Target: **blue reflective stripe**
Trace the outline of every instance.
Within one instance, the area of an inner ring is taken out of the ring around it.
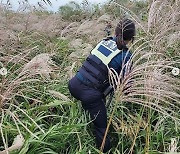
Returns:
[[[100,45],[100,47],[98,49],[99,53],[100,52],[107,57],[112,53],[111,51],[104,47],[105,46]]]
[[[89,71],[88,73],[84,68],[83,70],[82,66],[79,70],[79,71],[82,75],[83,76],[88,79],[93,83],[97,85],[99,84],[99,81],[94,77],[90,74],[89,75]]]
[[[77,72],[76,77],[81,81],[86,84],[90,84],[91,82],[83,76],[82,75],[80,72]]]
[[[101,72],[86,60],[83,64],[86,68],[87,69],[91,72],[93,73],[98,77],[100,73]]]

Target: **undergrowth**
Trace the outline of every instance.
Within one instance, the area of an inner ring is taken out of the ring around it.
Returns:
[[[0,136],[0,151],[6,150],[5,153],[8,153],[7,148],[12,145],[17,135],[21,136],[16,148],[10,153],[17,154],[35,154],[39,153],[66,154],[76,154],[99,153],[101,149],[96,149],[95,142],[92,131],[92,123],[88,115],[82,108],[80,102],[70,96],[67,85],[68,81],[78,69],[84,57],[80,57],[80,60],[69,58],[69,55],[76,50],[71,48],[69,44],[74,37],[65,39],[60,37],[60,33],[51,36],[45,33],[28,30],[28,28],[20,32],[16,32],[16,37],[7,39],[1,44],[0,51],[0,61],[3,67],[7,69],[7,74],[0,77]],[[112,147],[111,152],[116,154],[131,153],[140,154],[144,153],[155,154],[169,152],[179,152],[180,143],[179,114],[180,116],[179,103],[179,76],[173,76],[171,70],[175,67],[179,67],[179,43],[178,39],[169,39],[179,37],[179,22],[178,18],[179,10],[179,1],[157,1],[153,3],[137,3],[133,8],[133,3],[129,1],[124,1],[124,5],[119,4],[119,0],[105,5],[102,11],[98,6],[94,6],[96,12],[90,16],[83,14],[79,20],[86,18],[96,18],[100,15],[107,13],[111,14],[115,18],[121,14],[126,15],[134,20],[138,28],[136,39],[130,49],[133,53],[134,57],[133,61],[136,65],[134,67],[134,72],[125,79],[131,79],[136,83],[130,90],[130,94],[126,96],[122,90],[126,85],[126,80],[121,85],[117,79],[116,84],[119,88],[112,102],[108,108],[108,115],[111,124],[108,130],[112,139]],[[72,9],[68,7],[72,12],[66,11],[62,15],[63,20],[77,21],[77,16],[79,16],[83,10],[76,4],[72,6],[76,5],[75,12],[76,16],[69,18],[73,12]],[[137,8],[143,6],[143,14],[137,14]],[[36,12],[40,19],[44,12]],[[165,15],[162,8],[166,8],[166,14]],[[174,10],[174,21],[171,15]],[[113,71],[112,77],[116,76]],[[170,28],[171,23],[175,24]],[[60,13],[65,7],[60,9]],[[9,29],[8,25],[4,29]],[[144,12],[149,9],[148,13]],[[138,16],[133,13],[134,11]],[[46,14],[47,16],[52,14]]]

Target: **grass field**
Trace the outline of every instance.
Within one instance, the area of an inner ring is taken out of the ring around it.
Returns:
[[[102,6],[96,5],[91,6],[88,2],[80,5],[75,2],[60,8],[58,13],[49,12],[39,9],[34,10],[30,7],[26,7],[25,11],[14,12],[9,10],[8,7],[1,5],[0,10],[0,115],[0,154],[10,153],[15,154],[90,154],[101,153],[100,149],[96,149],[95,139],[92,132],[93,126],[89,116],[82,108],[81,103],[73,98],[68,91],[67,84],[69,80],[76,72],[86,57],[97,43],[100,40],[106,36],[105,29],[108,20],[110,20],[112,25],[112,35],[114,34],[113,29],[121,17],[125,16],[131,18],[136,24],[137,29],[135,41],[129,47],[133,54],[133,68],[131,74],[126,74],[122,82],[120,82],[120,75],[116,74],[111,68],[110,73],[110,79],[114,80],[113,86],[118,86],[108,110],[108,125],[107,132],[111,135],[113,148],[110,150],[114,154],[165,154],[163,153],[175,154],[180,153],[180,75],[177,70],[180,66],[180,0],[161,0],[145,2],[133,2],[126,0],[120,1],[116,0]],[[129,81],[133,81],[131,88],[127,88]]]

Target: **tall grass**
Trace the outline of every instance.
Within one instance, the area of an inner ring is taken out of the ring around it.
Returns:
[[[18,134],[27,140],[27,134],[23,132],[29,133],[28,137],[39,139],[39,134],[45,134],[45,128],[40,121],[42,121],[44,114],[45,118],[52,117],[56,117],[58,115],[45,114],[45,109],[52,106],[43,106],[50,101],[54,100],[52,96],[48,91],[50,87],[51,88],[56,89],[50,85],[53,84],[54,87],[58,83],[57,78],[57,73],[59,72],[59,68],[54,63],[58,63],[60,66],[63,60],[63,50],[64,52],[64,58],[67,50],[67,45],[66,41],[55,39],[51,47],[51,51],[48,50],[49,46],[46,46],[47,38],[37,33],[29,34],[22,32],[19,36],[17,40],[13,40],[13,44],[9,40],[2,48],[0,52],[1,56],[1,62],[3,65],[3,67],[7,69],[7,74],[0,76],[1,85],[0,88],[0,96],[1,118],[1,122],[0,126],[1,134],[0,145],[2,150],[4,145],[7,154],[14,137]],[[55,52],[61,52],[61,57],[57,55],[56,57],[54,54]],[[52,108],[59,106],[63,108],[60,102],[55,105]],[[34,108],[37,108],[37,110],[30,111]],[[36,35],[36,39],[34,39],[34,35]],[[54,53],[51,53],[52,50]],[[37,107],[41,106],[40,108]]]
[[[175,35],[179,32],[179,27],[180,25],[178,17],[180,12],[179,8],[178,1],[159,1],[161,0],[151,3],[149,13],[148,22],[143,25],[135,14],[123,6],[116,3],[119,7],[128,12],[132,19],[134,19],[146,35],[138,37],[138,40],[130,47],[130,51],[134,47],[133,55],[130,61],[124,67],[127,72],[122,80],[123,68],[119,76],[113,69],[109,69],[110,79],[114,88],[116,87],[115,97],[106,132],[101,148],[102,150],[111,122],[118,131],[123,131],[121,133],[131,137],[131,146],[122,149],[121,153],[136,153],[138,152],[134,149],[144,140],[141,153],[149,153],[153,150],[161,152],[167,152],[167,145],[162,145],[165,146],[161,149],[154,146],[153,137],[156,132],[157,127],[161,127],[158,119],[154,119],[153,116],[159,116],[166,117],[162,120],[172,119],[174,126],[178,127],[179,125],[180,91],[179,87],[180,83],[180,77],[172,75],[171,71],[174,67],[178,67],[180,63],[178,55],[176,54],[179,50],[177,46],[173,46],[173,53],[169,59],[166,54],[172,46],[168,44],[168,36]],[[139,106],[139,113],[129,108],[129,106]],[[176,129],[176,134],[179,134],[179,128]],[[140,137],[141,132],[145,133],[143,137]],[[178,44],[178,40],[174,40],[174,44]],[[177,135],[177,140],[179,140],[179,135]],[[124,110],[128,112],[124,114]],[[131,68],[131,63],[134,66]],[[119,109],[122,115],[119,114]]]
[[[13,13],[5,13],[6,22],[5,31],[8,30],[8,37],[4,36],[0,52],[0,61],[7,70],[7,75],[0,77],[0,117],[1,121],[0,126],[0,150],[6,153],[18,153],[22,154],[27,153],[31,154],[40,153],[99,153],[95,146],[94,138],[92,132],[91,122],[79,103],[69,95],[67,84],[68,80],[76,71],[80,65],[81,61],[77,61],[68,57],[72,51],[68,45],[70,40],[62,40],[60,35],[65,36],[65,31],[72,31],[69,21],[59,23],[59,20],[54,21],[49,13],[48,22],[52,21],[53,23],[49,29],[38,22],[34,27],[40,27],[36,31],[31,24],[31,18],[24,22],[24,17],[21,13],[23,23],[27,23],[29,25],[15,33],[10,30],[13,20]],[[107,133],[111,133],[113,147],[110,152],[117,154],[122,153],[154,153],[179,152],[179,136],[180,132],[179,127],[179,109],[180,95],[179,90],[180,80],[179,76],[174,76],[171,72],[174,67],[179,67],[179,42],[178,38],[179,34],[179,1],[159,0],[149,4],[149,9],[143,20],[129,9],[133,9],[127,5],[118,4],[118,1],[110,3],[106,7],[110,9],[115,5],[117,9],[117,13],[111,10],[107,13],[113,12],[112,16],[117,16],[121,12],[134,20],[138,28],[136,40],[129,48],[133,53],[132,59],[123,67],[128,70],[123,79],[115,71],[109,68],[111,84],[117,88],[113,100],[108,109],[109,122],[107,130]],[[67,38],[78,38],[77,32],[71,32]],[[42,11],[38,18],[40,21],[44,17]],[[130,72],[130,66],[132,62],[134,64]],[[15,146],[15,150],[11,152],[11,148]],[[96,40],[91,35],[93,42]],[[61,25],[65,25],[64,31]],[[60,28],[57,32],[58,24]],[[76,23],[77,26],[82,23]],[[111,123],[113,128],[109,127]],[[93,19],[97,24],[96,19]],[[57,17],[53,15],[54,19]]]

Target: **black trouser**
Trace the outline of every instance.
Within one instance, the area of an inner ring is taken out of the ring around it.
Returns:
[[[84,109],[89,111],[92,120],[93,120],[95,131],[96,140],[98,148],[100,148],[102,141],[104,137],[105,132],[107,125],[107,115],[106,110],[105,103],[103,100],[103,93],[98,90],[94,88],[86,86],[82,82],[78,80],[76,76],[69,81],[69,85],[68,85],[71,95],[82,102],[82,105]],[[107,152],[110,148],[110,140],[108,136],[107,136],[103,152]]]

